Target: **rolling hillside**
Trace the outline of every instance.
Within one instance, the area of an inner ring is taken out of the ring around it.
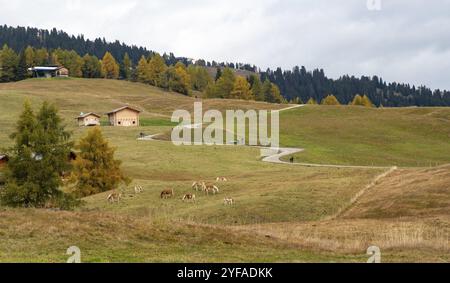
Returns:
[[[304,152],[295,155],[297,162],[346,165],[386,166],[428,167],[450,163],[450,108],[375,108],[371,109],[360,107],[336,106],[308,106],[304,108],[296,109],[283,113],[281,121],[281,131],[280,136],[282,146],[305,148]]]
[[[153,134],[170,131],[173,126],[169,121],[172,110],[181,108],[192,109],[195,98],[165,92],[146,85],[108,80],[56,79],[52,80],[32,80],[0,85],[0,149],[10,145],[9,135],[20,112],[24,99],[30,99],[36,108],[44,99],[54,102],[77,139],[86,132],[86,128],[77,128],[73,119],[81,112],[93,111],[103,113],[126,103],[144,109],[141,128],[102,127],[103,133],[117,150],[116,156],[123,161],[123,170],[134,180],[130,186],[120,188],[126,193],[123,202],[113,205],[106,203],[106,193],[85,198],[86,205],[72,212],[0,208],[0,261],[62,262],[66,260],[65,249],[76,244],[83,250],[83,261],[92,262],[199,262],[366,262],[365,251],[370,244],[380,244],[386,261],[449,261],[448,251],[442,247],[448,243],[449,220],[448,166],[433,168],[401,168],[371,187],[345,215],[333,220],[327,219],[349,205],[350,200],[386,169],[377,168],[319,168],[261,162],[259,149],[247,147],[193,146],[178,147],[167,141],[140,141],[136,139],[140,132]],[[297,154],[296,159],[325,164],[369,164],[423,166],[431,161],[438,164],[450,162],[448,140],[450,110],[443,108],[369,109],[350,107],[308,107],[281,113],[282,145],[305,148],[306,152]],[[219,184],[221,193],[209,197],[199,193],[197,204],[183,203],[180,198],[191,189],[192,182],[200,180],[212,181],[218,176],[226,176],[230,182]],[[287,106],[232,100],[203,100],[205,109],[279,109]],[[165,188],[175,188],[175,199],[162,201],[158,194]],[[222,204],[225,196],[233,197],[237,204],[231,208]],[[144,193],[135,196],[132,188],[135,183],[144,186]]]

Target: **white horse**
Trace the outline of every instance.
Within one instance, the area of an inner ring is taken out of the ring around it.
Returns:
[[[142,186],[138,185],[137,184],[134,188],[135,194],[143,193],[144,190],[143,190]]]
[[[107,198],[107,201],[112,204],[112,203],[116,203],[115,202],[119,203],[122,198],[122,193],[112,192],[114,193],[109,194]]]

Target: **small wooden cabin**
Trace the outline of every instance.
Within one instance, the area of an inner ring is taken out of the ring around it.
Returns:
[[[107,113],[109,120],[110,125],[113,126],[132,127],[136,127],[140,125],[140,121],[139,118],[141,111],[135,108],[129,106],[126,106],[119,108]]]
[[[89,113],[81,113],[76,119],[78,122],[78,126],[83,127],[83,126],[87,127],[92,126],[99,126],[100,124],[100,120],[101,116],[95,113],[91,112]]]

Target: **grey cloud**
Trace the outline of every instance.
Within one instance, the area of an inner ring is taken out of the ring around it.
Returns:
[[[449,73],[450,69],[450,15],[450,0],[382,0],[382,11],[368,11],[365,0],[328,1],[324,0],[230,0],[226,1],[204,0],[193,0],[189,1],[173,0],[132,1],[104,0],[89,1],[83,0],[37,1],[11,0],[0,0],[0,18],[2,24],[15,25],[26,25],[47,28],[55,27],[74,34],[84,33],[88,38],[105,37],[109,40],[118,39],[127,43],[141,45],[160,52],[173,52],[177,55],[212,60],[253,63],[263,68],[280,66],[284,69],[289,69],[296,65],[304,65],[308,68],[324,68],[328,75],[335,77],[345,74],[364,75],[379,75],[390,81],[396,80],[418,85],[425,84],[433,88],[450,89]]]

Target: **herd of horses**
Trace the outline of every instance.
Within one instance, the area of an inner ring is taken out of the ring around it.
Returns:
[[[206,195],[212,194],[215,195],[219,193],[220,191],[219,187],[215,183],[202,181],[195,181],[191,187],[197,192],[202,192]],[[110,204],[119,203],[123,197],[123,193],[115,191],[107,195],[107,200]],[[169,199],[175,197],[175,192],[173,188],[163,190],[160,194],[160,199]],[[196,195],[192,193],[188,193],[183,196],[182,201],[196,203]],[[224,201],[224,205],[234,205],[235,203],[234,199],[225,196]],[[134,188],[135,195],[139,194],[144,192],[143,187],[137,184]],[[226,182],[229,180],[224,177],[217,177],[215,182]]]

